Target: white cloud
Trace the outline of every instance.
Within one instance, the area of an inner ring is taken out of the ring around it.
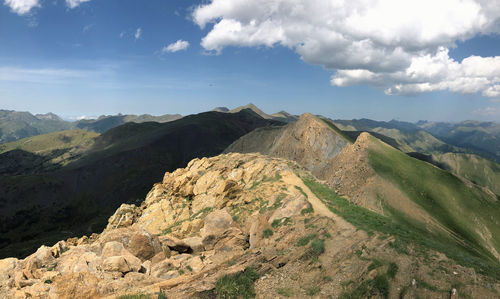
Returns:
[[[141,38],[142,34],[142,28],[138,27],[140,28],[137,28],[135,32],[134,37],[136,40]]]
[[[486,117],[496,116],[500,116],[500,108],[492,107],[484,107],[486,108],[482,108],[474,110],[473,113],[474,114]]]
[[[183,50],[186,50],[189,46],[190,45],[188,41],[180,40],[178,40],[174,43],[172,43],[167,46],[163,47],[162,52],[162,53],[171,52],[171,53]]]
[[[18,14],[19,15],[23,15],[29,13],[32,9],[36,7],[40,7],[40,5],[39,0],[5,0],[3,5],[6,5],[10,7],[12,11]]]
[[[82,3],[90,1],[91,0],[66,0],[66,3],[68,7],[72,9],[78,6]]]
[[[492,57],[471,56],[460,62],[450,58],[448,49],[457,41],[468,39],[478,34],[500,33],[500,2],[484,0],[377,0],[353,0],[349,1],[331,0],[214,0],[195,8],[191,17],[201,28],[214,24],[200,44],[207,50],[219,53],[227,46],[285,46],[297,52],[305,62],[320,65],[335,72],[331,80],[332,85],[343,86],[365,83],[385,88],[387,94],[403,94],[442,90],[464,93],[480,92],[485,96],[498,96],[500,81],[500,56]]]

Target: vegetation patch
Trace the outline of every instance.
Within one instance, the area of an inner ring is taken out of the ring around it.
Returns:
[[[272,236],[274,234],[272,230],[268,228],[264,230],[263,233],[263,238],[268,238]]]
[[[392,262],[391,262],[388,267],[387,272],[387,276],[392,279],[394,279],[399,269],[399,268],[396,263]]]
[[[443,253],[463,266],[475,268],[479,272],[488,276],[500,279],[500,263],[484,257],[484,255],[475,255],[447,238],[436,238],[427,231],[404,222],[396,221],[392,218],[381,215],[356,205],[339,196],[330,188],[313,180],[303,179],[305,184],[330,210],[343,218],[358,228],[368,232],[378,232],[395,236],[396,240],[392,245],[397,252],[409,253],[408,247],[411,245],[422,250],[432,249]]]
[[[358,286],[354,289],[349,292],[344,292],[340,295],[339,299],[354,299],[376,297],[374,296],[378,295],[383,298],[389,298],[390,283],[385,275],[378,275],[373,279],[365,280]]]
[[[305,246],[313,239],[317,237],[317,234],[311,234],[307,236],[305,236],[301,238],[297,241],[297,246]]]
[[[277,293],[285,297],[290,297],[294,296],[294,293],[292,289],[290,288],[278,288],[277,291]]]
[[[314,209],[311,207],[307,208],[305,208],[301,210],[301,214],[303,215],[310,214],[314,212]]]
[[[116,298],[118,299],[152,299],[149,295],[143,294],[133,294],[131,295],[123,295]]]
[[[254,283],[258,278],[259,276],[252,267],[247,267],[243,272],[231,275],[225,275],[221,277],[216,281],[215,288],[215,292],[218,298],[222,298],[226,299],[233,298],[253,298],[256,294],[254,288]]]

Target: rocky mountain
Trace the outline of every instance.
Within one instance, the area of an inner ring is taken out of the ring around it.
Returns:
[[[128,123],[109,130],[101,135],[89,138],[88,133],[78,131],[42,136],[23,141],[17,149],[0,154],[2,165],[0,180],[0,250],[0,256],[24,256],[43,244],[48,244],[63,238],[99,231],[105,226],[106,220],[120,204],[140,202],[153,183],[159,181],[165,170],[170,171],[184,166],[194,157],[209,157],[221,153],[227,146],[240,137],[258,127],[282,124],[275,121],[264,119],[249,110],[243,110],[235,114],[211,112],[188,116],[175,121],[163,123],[148,122],[142,123]],[[44,144],[46,150],[37,151],[29,145]],[[79,138],[85,143],[70,145]]]
[[[71,127],[69,122],[64,121],[55,115],[50,113],[43,115],[33,115],[28,112],[21,112],[6,110],[0,110],[0,143],[3,143],[20,139],[27,137],[58,131],[67,130]]]
[[[323,180],[338,193],[346,198],[351,202],[383,215],[387,215],[404,223],[440,237],[445,237],[457,246],[462,246],[477,255],[486,259],[500,260],[500,227],[496,219],[500,219],[499,199],[494,193],[471,182],[425,162],[413,158],[366,132],[360,134],[354,142],[346,132],[341,131],[332,123],[309,114],[303,114],[297,122],[278,128],[268,128],[256,130],[242,137],[227,148],[225,152],[256,152],[295,161],[307,168],[318,178]]]
[[[125,204],[118,208],[102,233],[60,241],[50,247],[43,246],[25,259],[8,258],[0,261],[0,298],[154,298],[238,298],[330,297],[339,298],[496,298],[500,289],[498,264],[488,269],[489,262],[474,264],[470,253],[462,250],[459,254],[467,259],[458,260],[450,258],[442,239],[432,239],[421,232],[350,203],[322,184],[307,171],[294,162],[257,154],[227,154],[211,158],[193,159],[186,167],[165,174],[161,183],[155,184],[141,205]],[[365,133],[360,138],[370,138]]]

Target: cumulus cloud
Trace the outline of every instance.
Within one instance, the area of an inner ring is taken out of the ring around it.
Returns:
[[[140,28],[137,28],[135,32],[134,37],[136,40],[141,38],[142,34],[142,28],[138,27]]]
[[[6,5],[10,7],[12,11],[18,14],[19,15],[24,15],[30,12],[31,10],[32,9],[36,7],[40,7],[40,5],[39,0],[5,0],[3,5]]]
[[[90,1],[91,0],[66,0],[66,3],[68,7],[72,9],[78,6],[82,3]]]
[[[173,53],[178,51],[185,50],[189,47],[189,43],[188,41],[180,40],[175,41],[177,42],[172,43],[167,46],[163,47],[162,52],[162,53],[166,53],[168,52]]]
[[[384,88],[387,94],[407,94],[441,90],[464,93],[480,92],[485,96],[498,96],[500,81],[500,56],[492,57],[470,56],[459,62],[449,56],[449,50],[457,40],[466,40],[478,34],[500,33],[500,5],[499,1],[475,0],[419,0],[380,0],[376,1],[362,0],[341,1],[327,0],[213,0],[195,8],[192,15],[194,21],[201,28],[212,26],[200,44],[207,50],[219,53],[227,46],[285,46],[297,52],[305,62],[322,66],[335,72],[330,83],[337,86],[346,86],[356,84],[370,84]]]

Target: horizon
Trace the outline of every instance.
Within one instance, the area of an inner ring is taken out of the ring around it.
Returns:
[[[82,120],[96,120],[102,117],[107,117],[133,115],[149,115],[155,117],[166,115],[173,115],[178,114],[183,117],[208,112],[219,112],[213,110],[216,108],[226,108],[230,110],[242,107],[248,105],[253,105],[253,103],[247,103],[247,104],[235,107],[218,106],[206,111],[200,111],[188,114],[183,114],[174,112],[162,114],[148,113],[127,113],[119,112],[111,114],[89,115],[61,115],[50,111],[46,112],[19,111],[0,108],[0,110],[16,112],[26,112],[35,116],[39,115],[54,114],[62,119],[62,120],[70,122],[76,122]],[[467,119],[456,121],[445,121],[422,119],[414,121],[410,121],[401,119],[375,119],[363,117],[357,118],[334,118],[319,114],[315,114],[308,111],[303,111],[302,113],[298,114],[289,113],[298,117],[306,113],[310,113],[317,116],[326,117],[332,120],[361,120],[365,119],[380,122],[384,122],[388,123],[392,121],[405,122],[415,124],[419,122],[446,123],[457,124],[455,123],[475,122],[488,123],[488,122],[500,124],[500,120],[492,120],[490,121]],[[283,109],[275,112],[268,112],[256,105],[255,106],[260,110],[269,115],[281,112],[290,112]]]
[[[348,5],[324,0],[290,2],[285,0],[257,1],[246,4],[240,1],[167,1],[153,0],[145,4],[136,0],[65,0],[51,2],[38,0],[4,0],[0,10],[0,108],[35,113],[51,112],[66,117],[130,114],[196,114],[219,106],[236,107],[252,102],[263,110],[273,113],[282,110],[298,115],[305,111],[335,119],[358,119],[457,122],[468,120],[500,122],[500,7],[478,0],[434,2],[430,1],[410,2],[383,0],[366,5],[357,0]]]

